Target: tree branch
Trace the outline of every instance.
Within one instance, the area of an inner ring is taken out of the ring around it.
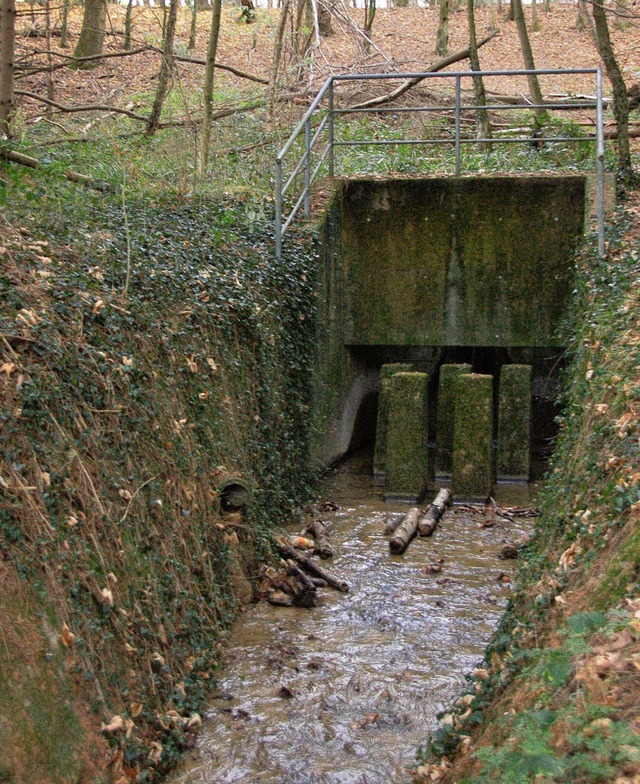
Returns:
[[[360,103],[350,107],[352,109],[362,109],[382,105],[390,102],[399,97],[424,80],[427,76],[420,76],[405,81],[402,85],[386,95],[377,97]],[[470,54],[470,46],[437,62],[425,70],[425,74],[437,72],[458,61],[468,58]],[[497,35],[498,31],[495,31],[478,42],[476,48],[478,49]]]
[[[33,169],[39,169],[42,165],[38,159],[32,157],[4,147],[0,147],[0,157],[11,162]],[[64,171],[64,176],[69,180],[103,192],[112,189],[107,183],[101,183],[97,182],[88,176],[71,170]]]
[[[52,71],[66,67],[71,63],[79,63],[117,57],[126,57],[149,51],[157,52],[162,54],[162,48],[146,45],[127,51],[109,52],[98,55],[88,56],[77,58],[57,51],[35,50],[30,54],[51,55],[64,58],[67,62],[26,71],[15,78],[24,78],[39,73]],[[268,79],[241,70],[233,66],[222,63],[216,63],[215,68],[232,73],[237,76],[261,84],[268,85]],[[205,60],[173,54],[176,61],[200,65],[206,65]]]
[[[147,122],[147,117],[135,113],[129,110],[121,108],[106,105],[94,104],[75,106],[65,106],[59,103],[30,92],[21,90],[15,90],[15,94],[23,96],[55,108],[64,113],[71,113],[95,111],[104,111],[122,114],[136,120]]]

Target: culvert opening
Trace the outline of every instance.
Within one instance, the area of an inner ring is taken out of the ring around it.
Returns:
[[[479,427],[469,442],[485,440],[485,457],[473,459],[487,462],[491,480],[485,491],[460,488],[466,500],[490,494],[495,484],[536,482],[542,478],[557,435],[560,385],[559,376],[564,351],[558,347],[444,346],[412,347],[350,347],[351,357],[364,378],[375,374],[376,383],[362,395],[354,420],[347,456],[361,449],[370,449],[373,475],[380,484],[387,485],[387,451],[400,449],[398,460],[408,472],[421,472],[426,479],[422,486],[396,493],[388,491],[394,497],[418,498],[439,482],[454,482],[453,469],[455,418],[457,382],[447,382],[447,374],[452,370],[465,372],[482,385],[483,393],[470,391],[470,418],[461,428]],[[417,403],[418,411],[407,414],[407,404],[394,388],[397,374],[402,382],[418,384],[409,394],[414,401],[424,393],[424,401]],[[483,405],[488,408],[486,421],[478,425],[472,414]],[[423,447],[423,456],[413,459]],[[404,408],[402,416],[394,408]],[[390,426],[392,445],[388,443]],[[443,449],[451,453],[443,457]],[[527,407],[526,416],[520,410]],[[405,482],[402,478],[391,481]]]

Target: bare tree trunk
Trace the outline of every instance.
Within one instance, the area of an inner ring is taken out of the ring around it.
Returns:
[[[576,29],[581,30],[588,30],[591,35],[593,41],[597,48],[597,39],[594,21],[588,9],[587,0],[578,0],[578,13],[576,21]]]
[[[467,0],[468,27],[469,29],[469,57],[471,70],[476,71],[481,70],[479,61],[476,32],[474,9],[474,0]],[[490,138],[491,134],[491,128],[488,113],[486,109],[478,109],[476,113],[476,118],[477,134],[479,138]],[[486,97],[483,79],[481,76],[474,76],[473,81],[475,102],[477,106],[486,106]],[[483,145],[484,149],[488,146]]]
[[[532,16],[531,23],[531,28],[532,32],[540,32],[540,25],[539,20],[537,0],[532,0],[531,5],[531,12]]]
[[[163,54],[157,88],[153,106],[147,124],[146,133],[149,137],[154,134],[158,126],[163,105],[168,91],[170,76],[174,66],[174,60],[173,53],[177,15],[177,11],[179,0],[171,0],[166,28],[166,32],[163,49]]]
[[[373,23],[376,13],[376,0],[365,0],[365,14],[363,30],[365,34],[365,50],[368,55],[371,49],[371,32]]]
[[[51,37],[51,5],[50,0],[45,0],[45,35],[47,54],[47,58],[49,69],[47,76],[47,98],[51,101],[55,100],[53,72],[53,59]],[[52,109],[49,105],[46,110],[47,116],[51,117],[52,113]]]
[[[68,15],[70,0],[63,0],[62,16],[61,27],[61,37],[60,44],[61,48],[68,48]]]
[[[10,126],[14,109],[14,53],[16,13],[15,0],[0,0],[0,137],[10,137]]]
[[[530,70],[535,70],[535,64],[528,34],[523,10],[521,0],[511,0],[511,4],[514,14],[514,18],[517,26],[523,57],[525,69]],[[531,73],[527,78],[532,101],[536,104],[543,104],[543,99],[542,94],[537,75]],[[545,111],[543,110],[536,110],[537,115]]]
[[[196,43],[197,22],[198,0],[191,0],[191,15],[190,34],[188,46],[188,49],[191,50],[195,49]]]
[[[598,49],[613,90],[613,110],[618,131],[617,141],[618,163],[620,176],[624,182],[629,183],[636,181],[632,165],[629,141],[629,130],[628,121],[629,109],[626,85],[611,42],[604,6],[604,0],[593,0],[592,11],[595,25]]]
[[[199,175],[203,176],[206,171],[208,161],[213,109],[213,89],[215,65],[221,18],[221,0],[213,0],[212,17],[207,55],[204,85],[204,109],[198,170]]]
[[[439,22],[437,34],[436,53],[441,57],[445,57],[448,52],[449,26],[449,19],[451,8],[451,0],[439,0]]]
[[[92,57],[102,53],[105,33],[107,7],[106,0],[85,0],[84,14],[81,33],[74,52],[74,57]],[[100,64],[100,59],[95,59],[76,64],[74,67],[86,69],[95,67]]]
[[[131,50],[131,41],[132,19],[132,10],[133,0],[128,0],[125,16],[125,24],[124,47],[125,52]]]
[[[290,5],[290,0],[285,0],[282,8],[274,45],[271,71],[269,75],[269,82],[267,94],[267,103],[266,110],[268,119],[272,120],[274,115],[277,81],[282,53],[284,37]]]

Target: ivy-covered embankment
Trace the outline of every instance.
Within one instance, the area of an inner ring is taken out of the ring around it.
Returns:
[[[606,258],[599,258],[594,243],[585,247],[577,260],[577,281],[573,311],[566,328],[570,362],[564,377],[564,405],[559,436],[541,504],[542,511],[533,541],[525,553],[511,606],[482,663],[469,677],[468,688],[450,711],[441,716],[440,729],[420,755],[415,781],[523,784],[527,782],[616,782],[622,784],[640,781],[640,454],[640,216],[635,193],[608,232]]]
[[[256,562],[268,553],[271,526],[286,521],[308,493],[312,353],[315,333],[312,264],[308,243],[294,243],[282,263],[274,263],[271,233],[242,203],[182,201],[104,206],[74,211],[52,198],[32,219],[0,214],[0,742],[0,782],[156,781],[174,764],[180,751],[190,745],[200,723],[198,712],[210,687],[221,639],[243,598],[250,596]],[[241,475],[251,489],[249,517],[222,514],[216,488],[226,473]]]

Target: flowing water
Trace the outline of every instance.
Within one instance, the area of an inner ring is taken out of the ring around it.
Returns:
[[[530,520],[497,518],[496,526],[480,527],[486,515],[449,509],[431,538],[415,539],[403,556],[390,556],[384,524],[407,511],[407,505],[383,503],[379,488],[372,483],[370,466],[361,457],[343,466],[325,485],[325,497],[339,504],[340,509],[317,516],[330,524],[335,557],[324,565],[351,585],[348,595],[321,588],[319,606],[309,609],[274,607],[264,603],[250,607],[234,626],[198,746],[173,784],[388,784],[406,781],[406,768],[414,761],[416,749],[437,725],[436,714],[450,703],[464,682],[464,676],[480,659],[505,607],[510,587],[498,577],[514,573],[514,562],[497,559],[503,544],[513,542],[530,527]],[[443,567],[440,572],[430,573],[430,564]]]

